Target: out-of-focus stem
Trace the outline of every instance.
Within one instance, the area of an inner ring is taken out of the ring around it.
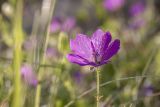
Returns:
[[[44,65],[45,63],[45,54],[48,44],[48,42],[50,33],[49,29],[50,31],[49,27],[49,23],[50,24],[53,12],[56,0],[51,0],[51,4],[52,2],[51,7],[48,8],[50,8],[49,11],[50,11],[49,14],[49,20],[47,24],[47,30],[45,34],[46,35],[43,47],[41,47],[43,48],[39,51],[43,53],[39,55],[43,55],[41,56],[40,57],[40,61],[41,65]],[[38,84],[36,89],[35,104],[34,106],[37,107],[39,107],[40,103],[41,91],[41,84]],[[40,82],[43,74],[44,67],[43,69],[40,67],[39,66],[38,73],[38,79]]]
[[[14,89],[13,98],[11,106],[14,107],[22,107],[21,89],[21,75],[20,70],[22,55],[22,48],[21,50],[22,46],[23,39],[22,26],[22,13],[23,7],[23,3],[22,1],[24,0],[17,0],[16,8],[15,17],[14,15],[13,29],[14,45],[14,56],[13,63],[14,79]]]

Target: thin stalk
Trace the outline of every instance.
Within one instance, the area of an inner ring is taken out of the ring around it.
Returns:
[[[49,25],[51,21],[52,16],[55,5],[56,0],[52,0],[51,3],[52,3],[50,8],[49,11],[50,11],[49,16],[49,20],[47,24],[46,38],[45,39],[43,48],[39,51],[42,52],[43,52],[40,57],[41,61],[40,59],[41,65],[44,65],[45,63],[45,54],[48,44],[49,37],[50,33],[49,29]],[[39,107],[40,103],[41,91],[41,84],[38,84],[36,90],[35,103],[34,107]],[[39,67],[38,72],[38,79],[40,82],[43,74],[44,67],[43,69]]]
[[[96,91],[97,95],[96,98],[97,103],[97,107],[99,107],[100,95],[100,71],[97,67],[96,74]]]
[[[157,53],[158,47],[157,45],[151,52],[151,54],[142,72],[142,76],[145,75],[147,75],[149,72],[149,68],[155,57]],[[146,79],[147,78],[141,78],[137,85],[137,93],[136,97],[138,100],[139,96],[139,91],[141,87]]]
[[[13,98],[11,106],[14,107],[22,107],[22,103],[21,88],[21,75],[20,70],[22,55],[22,44],[23,40],[22,25],[22,12],[23,4],[22,0],[17,0],[16,8],[15,17],[14,15],[13,30],[14,46],[14,56],[13,63],[14,79],[14,89]]]

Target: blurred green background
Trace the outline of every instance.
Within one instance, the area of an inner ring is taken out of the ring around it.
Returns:
[[[100,28],[111,33],[114,39],[117,38],[121,40],[121,47],[119,52],[111,61],[111,62],[101,67],[100,82],[101,83],[100,92],[102,96],[100,103],[100,107],[160,107],[160,48],[160,1],[158,0],[0,0],[0,107],[80,107],[92,107],[96,106],[95,96],[96,96],[96,75],[90,66],[82,67],[71,63],[66,59],[66,55],[70,52],[69,41],[71,38],[75,38],[76,34],[80,33],[90,35],[97,29]]]

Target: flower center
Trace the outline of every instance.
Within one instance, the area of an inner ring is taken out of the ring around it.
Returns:
[[[96,51],[94,46],[92,42],[91,41],[91,45],[93,53],[93,57],[96,64],[100,64],[101,60],[101,58],[100,54]]]
[[[97,52],[95,52],[94,55],[94,61],[98,64],[100,64],[101,60],[100,54]]]

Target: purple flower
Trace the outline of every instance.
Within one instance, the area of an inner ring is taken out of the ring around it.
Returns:
[[[80,72],[74,72],[73,76],[75,81],[75,82],[80,83],[83,79],[84,75]]]
[[[25,42],[24,40],[24,44],[22,45],[24,45],[24,49],[27,51],[33,51],[33,50],[36,46],[36,40],[35,36],[30,36],[32,37],[27,38]]]
[[[150,84],[145,84],[141,89],[139,92],[139,96],[151,96],[154,92],[154,87]]]
[[[57,18],[56,18],[52,20],[50,27],[50,31],[53,33],[54,33],[58,32],[61,28],[61,21]]]
[[[67,59],[71,62],[77,64],[81,66],[90,65],[95,67],[108,63],[111,57],[117,53],[120,48],[120,40],[117,39],[111,42],[111,40],[112,38],[110,33],[108,32],[104,32],[100,29],[97,30],[97,31],[93,33],[92,37],[90,38],[85,35],[81,34],[78,34],[74,40],[70,40],[70,47],[72,51],[72,53],[67,55]]]
[[[64,22],[62,26],[62,30],[64,30],[66,32],[70,32],[70,30],[74,28],[76,23],[75,19],[72,17],[68,17],[70,18],[67,18]]]
[[[154,89],[153,86],[145,86],[144,88],[145,96],[149,96],[153,94]]]
[[[21,74],[22,78],[24,81],[25,82],[30,85],[35,87],[36,85],[37,87],[38,81],[30,65],[25,64],[25,66],[24,64],[21,68]]]
[[[135,3],[130,7],[129,12],[131,16],[136,16],[144,12],[145,8],[145,4],[142,2],[137,2]]]
[[[71,17],[69,17],[64,20],[61,19],[63,18],[57,18],[59,17],[53,19],[51,24],[50,27],[50,31],[53,33],[55,33],[61,30],[68,33],[69,32],[75,27],[76,23],[76,22],[75,18]]]
[[[51,58],[55,56],[57,55],[55,54],[57,54],[55,49],[53,48],[49,48],[51,47],[47,48],[46,52],[46,56],[49,58]]]
[[[129,26],[131,29],[135,29],[135,30],[140,28],[145,25],[145,21],[140,17],[141,18],[135,18],[132,20],[131,21],[129,25]]]
[[[126,0],[104,0],[104,3],[103,4],[106,9],[107,10],[112,12],[118,10],[119,9],[124,5],[125,1]]]

